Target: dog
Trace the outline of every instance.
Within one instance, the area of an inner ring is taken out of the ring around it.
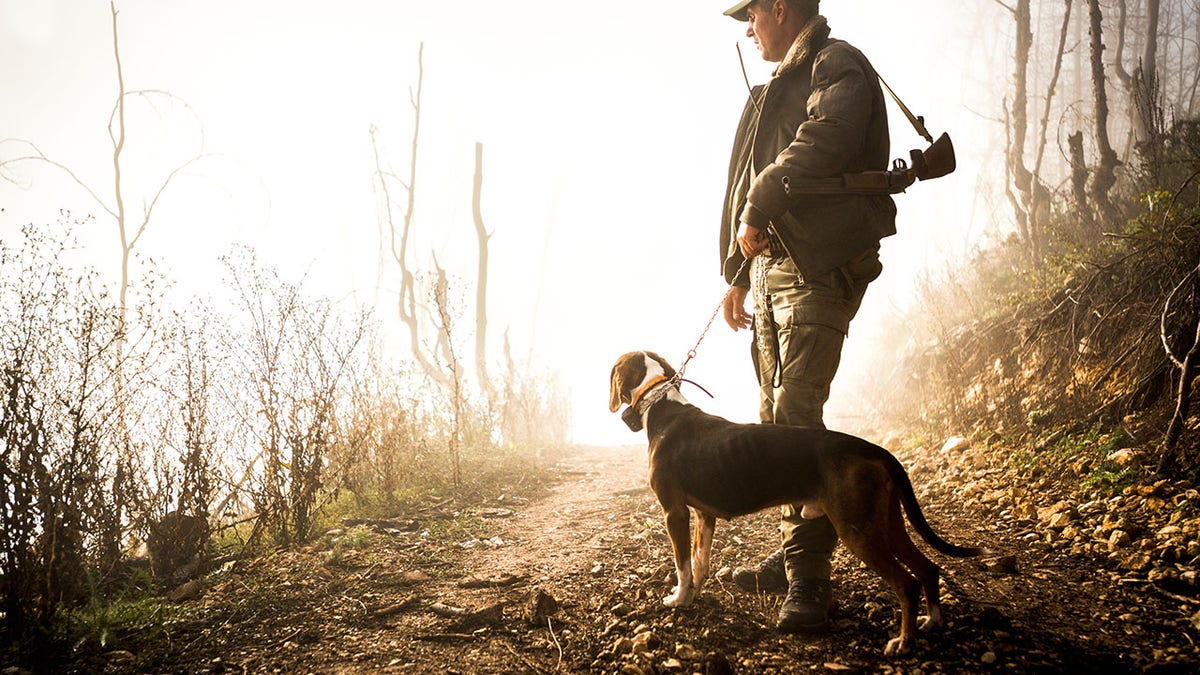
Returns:
[[[610,410],[615,413],[624,403],[629,406],[622,417],[634,432],[646,428],[649,442],[649,482],[665,513],[666,528],[672,544],[677,584],[662,603],[671,608],[690,605],[710,574],[710,554],[716,518],[729,519],[783,504],[801,505],[802,518],[828,517],[845,546],[887,582],[901,603],[900,634],[886,643],[885,656],[907,654],[916,643],[917,607],[923,590],[927,614],[919,624],[924,631],[943,625],[939,594],[939,568],[915,546],[906,531],[904,516],[927,543],[943,554],[962,558],[986,554],[986,549],[953,545],[936,534],[923,515],[904,467],[887,450],[857,437],[834,431],[769,424],[739,424],[705,413],[683,399],[675,369],[654,352],[640,351],[623,354],[611,370]],[[695,534],[691,532],[689,507],[696,512]]]

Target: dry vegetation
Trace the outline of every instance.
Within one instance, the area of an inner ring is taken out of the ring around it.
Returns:
[[[1196,442],[1183,429],[1197,427],[1189,412],[1191,385],[1195,375],[1194,355],[1200,309],[1200,183],[1200,126],[1188,121],[1177,125],[1165,139],[1167,160],[1131,184],[1115,229],[1101,228],[1066,211],[1047,228],[1055,243],[1042,259],[1030,259],[1028,248],[1014,237],[997,247],[978,251],[969,263],[940,280],[926,282],[920,303],[900,323],[912,338],[905,357],[884,369],[891,374],[876,397],[878,413],[897,429],[922,426],[940,433],[964,433],[1042,449],[1095,428],[1122,429],[1153,456],[1152,469],[1190,478]]]
[[[282,279],[244,252],[228,258],[227,299],[191,302],[186,313],[167,310],[172,292],[164,280],[147,271],[126,314],[92,274],[71,271],[69,227],[54,236],[29,228],[19,248],[0,247],[0,302],[7,318],[0,326],[0,496],[0,590],[4,602],[0,625],[6,642],[53,654],[59,644],[104,643],[114,615],[200,575],[219,564],[309,541],[343,516],[378,517],[394,515],[429,495],[470,500],[503,484],[535,483],[537,458],[561,446],[567,411],[548,383],[512,372],[508,387],[490,399],[461,385],[448,390],[383,353],[380,331],[367,314],[349,314]],[[545,422],[542,435],[509,432],[516,415],[535,415]],[[454,318],[443,313],[444,330]]]

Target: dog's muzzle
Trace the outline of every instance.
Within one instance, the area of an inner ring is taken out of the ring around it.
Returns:
[[[640,432],[643,428],[643,424],[642,417],[633,406],[627,406],[620,417],[633,432]]]

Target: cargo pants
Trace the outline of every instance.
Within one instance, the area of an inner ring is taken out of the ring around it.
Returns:
[[[756,257],[752,272],[755,315],[754,361],[760,384],[760,421],[823,429],[823,407],[829,396],[830,386],[840,362],[842,347],[849,325],[859,308],[868,284],[880,275],[882,268],[876,247],[844,265],[817,279],[804,279],[790,258]],[[783,505],[780,529],[788,578],[830,578],[830,560],[838,537],[827,517],[803,520],[798,507]]]

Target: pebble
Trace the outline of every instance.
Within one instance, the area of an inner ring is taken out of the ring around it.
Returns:
[[[993,651],[986,651],[981,657],[981,662],[985,664],[992,664],[996,663],[997,659],[997,654]]]

